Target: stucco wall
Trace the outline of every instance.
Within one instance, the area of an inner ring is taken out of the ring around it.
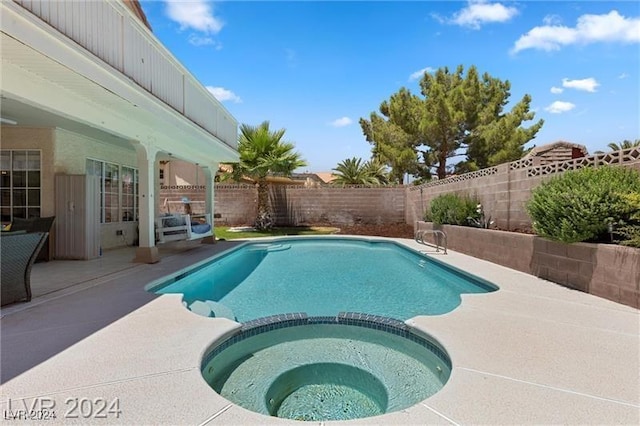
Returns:
[[[130,167],[137,167],[137,158],[134,149],[117,146],[62,129],[55,129],[54,156],[54,174],[86,174],[86,158],[99,160]],[[101,245],[103,249],[107,249],[132,244],[137,238],[137,222],[116,222],[101,224]],[[123,235],[118,235],[116,231],[123,231]],[[53,181],[53,173],[50,180]]]
[[[206,177],[203,170],[199,165],[179,160],[172,160],[159,165],[159,168],[164,170],[164,177],[160,184],[164,186],[202,185],[206,184]]]
[[[436,225],[424,222],[416,222],[416,229],[441,229],[446,233],[448,248],[463,253],[543,278],[567,287],[592,294],[640,309],[640,249],[615,245],[582,243],[566,244],[549,240],[533,235],[511,232],[447,225]],[[433,235],[426,235],[425,241],[435,242]]]
[[[129,148],[117,146],[62,129],[55,129],[55,136],[54,150],[55,162],[55,174],[86,174],[86,162],[87,158],[100,160],[131,167],[137,167],[137,160],[135,151],[133,147]]]

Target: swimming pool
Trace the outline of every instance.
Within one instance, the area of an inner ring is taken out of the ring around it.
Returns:
[[[498,288],[490,283],[390,241],[358,238],[306,237],[249,242],[172,276],[151,284],[146,288],[158,294],[183,293],[183,303],[191,310],[206,316],[225,317],[242,322],[287,312],[304,312],[310,316],[336,315],[340,312],[360,312],[405,320],[417,315],[437,315],[451,311],[459,305],[462,293],[484,293],[494,291]]]
[[[406,324],[392,319],[354,313],[345,313],[331,317],[308,317],[304,314],[282,315],[245,323],[242,329],[222,342],[217,342],[204,353],[201,369],[203,378],[221,396],[249,410],[269,416],[308,421],[346,420],[376,416],[405,409],[433,395],[443,387],[451,374],[451,361],[445,350],[430,336],[416,334]]]

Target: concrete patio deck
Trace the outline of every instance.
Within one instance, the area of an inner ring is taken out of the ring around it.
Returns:
[[[240,324],[224,319],[203,318],[183,308],[180,295],[157,296],[144,291],[145,284],[228,248],[237,243],[223,242],[215,245],[199,245],[187,250],[166,251],[161,262],[154,265],[130,264],[127,250],[105,253],[104,259],[88,262],[53,262],[35,265],[32,277],[36,298],[30,303],[3,307],[0,329],[1,411],[4,419],[25,407],[53,407],[57,418],[49,423],[152,424],[301,424],[256,414],[229,403],[209,388],[200,375],[200,358],[211,343],[236,329]],[[442,316],[418,316],[406,322],[437,339],[449,352],[454,366],[450,380],[440,392],[407,410],[346,423],[357,424],[640,424],[640,312],[636,309],[567,289],[541,279],[451,251],[436,258],[500,285],[500,291],[487,294],[464,295],[460,307]],[[117,401],[120,413],[98,412],[96,403]],[[425,248],[411,240],[395,239],[416,250]],[[85,398],[85,413],[72,409]]]

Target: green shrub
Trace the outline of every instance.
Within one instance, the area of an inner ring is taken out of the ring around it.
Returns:
[[[622,237],[621,244],[634,247],[640,247],[640,191],[627,194],[623,194],[622,199],[626,206],[626,210],[628,214],[628,218],[623,222],[618,224],[618,228],[615,228],[616,233]]]
[[[468,197],[462,197],[456,194],[443,194],[433,199],[430,204],[430,210],[425,216],[425,220],[429,220],[437,224],[469,225],[468,218],[478,218],[479,214],[477,210],[478,201]]]
[[[573,171],[569,171],[542,184],[532,192],[532,197],[526,207],[533,222],[533,227],[537,234],[551,239],[569,243],[599,239],[606,235],[609,223],[621,223],[629,220],[629,208],[624,198],[625,194],[640,192],[640,172],[621,167],[606,166],[598,168],[585,168]]]

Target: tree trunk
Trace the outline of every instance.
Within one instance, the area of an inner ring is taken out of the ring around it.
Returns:
[[[265,179],[258,179],[258,214],[255,223],[255,227],[259,230],[263,230],[272,228],[273,224],[269,203],[269,189],[268,184]]]
[[[445,154],[444,156],[440,156],[438,165],[437,170],[438,179],[444,179],[446,176],[446,160],[447,158]]]

